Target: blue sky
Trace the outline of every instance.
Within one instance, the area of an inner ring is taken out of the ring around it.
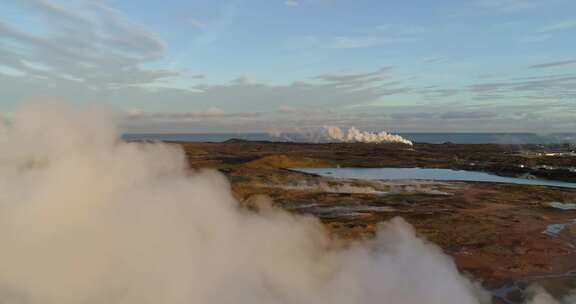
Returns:
[[[365,0],[220,0],[206,1],[184,0],[4,0],[0,5],[0,110],[7,117],[23,103],[62,100],[74,103],[95,103],[109,105],[122,114],[125,130],[133,132],[214,132],[283,130],[312,128],[328,124],[395,131],[504,132],[569,132],[576,129],[576,4],[573,0],[414,0],[401,1]]]

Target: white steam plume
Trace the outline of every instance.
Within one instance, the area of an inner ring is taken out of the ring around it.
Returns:
[[[264,210],[258,214],[239,209],[226,179],[214,171],[189,172],[183,152],[175,147],[162,144],[140,144],[120,142],[112,119],[104,112],[84,112],[62,106],[38,106],[29,107],[18,112],[0,147],[0,303],[31,304],[106,304],[277,303],[300,304],[314,303],[357,304],[385,303],[396,304],[472,304],[490,302],[487,293],[459,274],[452,260],[433,245],[416,237],[412,227],[399,218],[381,225],[377,239],[365,246],[355,245],[344,249],[336,246],[326,236],[320,223],[313,218],[293,216],[278,210]]]
[[[341,128],[334,126],[325,126],[324,129],[325,136],[329,139],[344,142],[352,142],[375,143],[400,143],[410,145],[414,145],[411,141],[402,137],[398,135],[388,133],[384,131],[377,133],[370,132],[366,131],[362,131],[354,127],[349,128],[347,131],[343,131]]]
[[[4,136],[4,132],[5,133],[7,128],[7,124],[8,124],[6,119],[2,113],[0,113],[0,137]]]

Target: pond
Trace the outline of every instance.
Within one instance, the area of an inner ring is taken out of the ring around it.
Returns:
[[[376,180],[424,180],[457,181],[488,182],[527,185],[536,185],[569,188],[576,188],[576,183],[539,179],[530,179],[500,176],[484,172],[446,169],[412,168],[295,168],[294,170],[303,172],[338,178],[346,178]]]

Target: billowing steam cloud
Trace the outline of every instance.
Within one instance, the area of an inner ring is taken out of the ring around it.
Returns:
[[[239,209],[225,177],[211,171],[189,172],[183,152],[176,147],[160,144],[140,144],[120,142],[111,116],[101,111],[84,112],[60,106],[30,106],[17,112],[0,145],[0,303],[31,304],[104,304],[277,303],[300,304],[314,303],[353,304],[385,303],[396,304],[473,304],[490,302],[487,293],[459,274],[453,262],[435,246],[417,237],[410,225],[399,219],[383,224],[376,240],[367,245],[342,248],[326,237],[322,227],[315,219],[290,215],[281,211],[265,209],[258,214]]]
[[[377,133],[362,131],[354,127],[349,128],[347,131],[344,131],[338,127],[334,126],[324,126],[324,132],[325,136],[329,139],[344,142],[352,142],[375,143],[400,143],[410,145],[414,145],[411,141],[404,138],[398,135],[391,134],[384,131]]]

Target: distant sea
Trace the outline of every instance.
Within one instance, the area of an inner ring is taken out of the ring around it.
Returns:
[[[438,144],[447,142],[459,144],[551,144],[576,143],[576,133],[563,133],[545,134],[523,133],[396,133],[414,142]],[[125,140],[149,140],[172,141],[197,142],[221,142],[232,139],[237,139],[257,141],[273,141],[286,142],[290,141],[301,142],[311,142],[300,134],[291,134],[281,137],[273,137],[265,133],[224,133],[202,134],[152,134],[131,133],[122,135]]]

